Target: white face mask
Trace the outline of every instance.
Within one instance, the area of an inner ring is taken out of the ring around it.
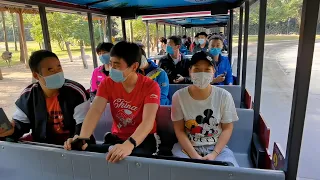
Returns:
[[[201,89],[204,89],[210,85],[210,84],[213,80],[213,73],[202,72],[199,72],[195,73],[191,73],[191,80],[195,86],[196,86]]]
[[[140,69],[145,68],[148,63],[148,62],[145,56],[143,55],[142,54],[141,60]]]

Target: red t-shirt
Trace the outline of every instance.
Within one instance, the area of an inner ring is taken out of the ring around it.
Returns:
[[[114,82],[111,78],[107,78],[102,81],[98,88],[97,96],[107,99],[110,104],[111,111],[113,118],[112,133],[120,138],[120,139],[125,140],[129,138],[135,131],[142,121],[142,117],[144,104],[151,103],[155,103],[160,105],[160,89],[159,85],[148,77],[138,74],[138,79],[135,88],[129,93],[126,92],[122,84]],[[156,133],[156,121],[152,130],[150,134]]]

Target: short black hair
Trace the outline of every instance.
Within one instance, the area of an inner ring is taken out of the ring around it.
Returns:
[[[141,52],[141,48],[135,43],[128,42],[124,41],[122,41],[118,43],[111,49],[110,56],[112,57],[116,57],[121,58],[127,63],[128,67],[132,66],[135,62],[139,62],[137,63],[141,64],[141,57],[142,53]]]
[[[32,72],[40,73],[41,75],[40,68],[40,64],[45,58],[52,57],[59,59],[56,54],[50,51],[46,50],[40,50],[33,52],[30,57],[28,63],[29,66]]]
[[[195,36],[197,39],[199,37],[199,33],[198,32]]]
[[[115,46],[111,43],[108,43],[104,42],[103,43],[99,43],[96,48],[96,53],[98,53],[102,51],[105,51],[110,52],[113,46]]]
[[[167,44],[167,39],[164,37],[162,37],[158,40],[162,43]]]
[[[208,36],[206,32],[200,32],[198,35],[198,36],[203,35],[206,37]]]
[[[182,44],[181,40],[182,39],[177,36],[172,36],[167,39],[169,39],[174,42],[175,45],[181,45]]]
[[[186,34],[185,36],[184,34],[182,38],[187,38]]]
[[[215,36],[211,36],[209,39],[209,41],[214,40],[219,40],[223,42],[223,38],[219,35],[213,35]]]

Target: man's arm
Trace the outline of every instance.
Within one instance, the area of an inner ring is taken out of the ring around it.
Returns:
[[[160,103],[162,105],[166,105],[167,99],[168,101],[169,85],[169,80],[166,72],[165,71],[161,71],[159,75],[158,82],[158,83],[160,87],[161,94]]]

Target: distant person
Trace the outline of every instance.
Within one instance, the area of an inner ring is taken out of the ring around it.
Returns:
[[[100,85],[96,96],[84,121],[79,138],[88,138],[93,132],[105,109],[109,103],[113,121],[111,132],[107,132],[104,138],[104,143],[98,145],[84,144],[81,150],[104,153],[108,152],[106,159],[110,162],[114,163],[122,160],[133,153],[137,153],[145,155],[151,155],[158,152],[159,138],[156,133],[157,125],[155,119],[160,103],[160,88],[156,82],[147,77],[137,73],[141,62],[141,48],[136,44],[123,41],[115,44],[110,53],[111,58],[110,61],[111,65],[110,74],[110,78],[105,78]],[[64,149],[71,150],[71,144],[78,136],[67,140],[64,145]]]
[[[211,37],[209,44],[209,52],[213,58],[213,59],[216,64],[215,69],[216,67],[215,75],[213,80],[213,84],[220,85],[232,85],[233,83],[232,67],[231,66],[228,57],[220,55],[223,47],[223,41],[221,37],[220,36],[216,36],[212,38]]]
[[[61,64],[56,54],[46,50],[41,50],[33,52],[29,60],[29,64],[33,77],[39,81],[32,84],[23,90],[19,98],[15,103],[16,107],[16,111],[13,115],[13,119],[12,124],[14,128],[6,132],[0,132],[0,137],[5,137],[14,141],[18,141],[23,135],[32,131],[31,136],[33,141],[43,143],[47,143],[61,145],[69,138],[74,136],[80,134],[81,126],[90,107],[89,95],[83,86],[76,82],[66,79],[65,78]],[[91,137],[91,143],[95,143],[92,133],[88,134],[88,138]]]
[[[224,41],[225,37],[225,36],[223,32],[220,32],[219,34],[222,38]]]
[[[190,45],[190,52],[193,52],[193,50],[198,44],[199,46],[198,36],[199,38],[199,33],[197,33],[194,38],[194,42]]]
[[[159,51],[158,55],[165,55],[166,53],[167,39],[163,37],[162,36],[159,40],[158,46],[160,51]]]
[[[188,48],[186,42],[187,44],[187,38],[185,34],[181,39],[181,41],[180,52],[185,55],[189,54],[188,53]]]
[[[185,58],[185,56],[181,54],[179,50],[181,45],[181,39],[176,36],[172,36],[168,39],[167,52],[167,56],[162,57],[159,62],[159,67],[166,71],[167,74],[169,79],[170,84],[187,84],[191,83],[189,75],[189,60]]]
[[[182,45],[183,43],[188,51],[190,49],[191,41],[190,37],[187,37],[185,34],[182,38]]]
[[[91,98],[95,96],[98,89],[98,87],[103,80],[107,77],[109,76],[110,64],[110,52],[113,46],[113,44],[111,43],[107,43],[103,42],[98,45],[96,49],[96,53],[98,54],[100,61],[102,64],[102,66],[95,68],[92,74],[91,82],[91,86],[90,90],[91,94]]]
[[[182,158],[188,158],[212,161],[220,161],[231,162],[235,167],[239,167],[232,151],[227,146],[233,130],[233,122],[237,121],[238,118],[234,102],[231,94],[227,91],[218,87],[210,85],[215,71],[214,64],[211,57],[204,52],[201,51],[195,54],[194,54],[191,60],[190,75],[193,84],[177,91],[173,96],[172,101],[172,105],[171,118],[173,122],[175,134],[176,134],[178,141],[173,147],[172,152],[174,156]]]
[[[154,62],[146,58],[146,54],[144,50],[142,50],[142,54],[140,67],[139,67],[141,74],[142,74],[148,77],[157,82],[160,88],[161,92],[160,105],[170,105],[171,103],[169,99],[168,100],[169,88],[169,81],[167,73],[162,69],[157,66]]]
[[[193,50],[193,54],[195,54],[197,52],[202,51],[207,52],[208,48],[208,44],[209,44],[207,40],[208,35],[204,32],[200,32],[198,35],[198,39],[199,43]]]

